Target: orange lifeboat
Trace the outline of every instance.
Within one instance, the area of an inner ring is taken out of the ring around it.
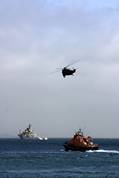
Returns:
[[[65,141],[64,148],[65,146],[65,151],[70,151],[68,150],[77,151],[81,151],[85,152],[83,151],[93,150],[97,150],[99,149],[99,145],[98,144],[94,144],[93,141],[93,139],[89,136],[84,136],[82,131],[81,130],[80,128],[79,131],[74,134],[73,138],[66,142]]]

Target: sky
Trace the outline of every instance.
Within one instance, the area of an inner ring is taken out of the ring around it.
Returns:
[[[24,130],[30,122],[34,131],[42,136],[53,137],[70,137],[78,128],[82,128],[85,133],[93,137],[102,138],[119,138],[119,130],[118,128],[119,122],[119,72],[119,1],[117,0],[60,0],[10,0],[3,0],[0,6],[0,137],[17,137],[19,129]],[[69,76],[65,79],[62,77],[61,70],[56,70],[76,61],[80,60],[70,67],[79,68],[74,76]]]

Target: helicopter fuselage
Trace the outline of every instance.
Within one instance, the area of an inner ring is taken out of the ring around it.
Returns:
[[[76,69],[69,69],[65,67],[62,69],[62,73],[63,77],[67,76],[68,75],[73,75],[76,71]]]

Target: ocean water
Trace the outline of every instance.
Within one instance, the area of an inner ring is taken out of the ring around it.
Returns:
[[[0,178],[119,178],[119,139],[94,139],[94,141],[100,145],[100,150],[95,151],[81,152],[77,151],[77,152],[73,151],[65,152],[63,145],[67,139],[49,139],[46,141],[33,141],[29,140],[9,139],[0,139]]]

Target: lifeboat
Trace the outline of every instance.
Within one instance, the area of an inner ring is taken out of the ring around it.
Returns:
[[[65,151],[70,151],[68,150],[77,151],[82,151],[82,152],[90,150],[97,150],[99,149],[99,145],[98,144],[94,144],[93,141],[93,139],[89,136],[84,136],[83,132],[82,132],[80,128],[74,135],[73,138],[72,138],[68,141],[67,141],[64,143]]]

